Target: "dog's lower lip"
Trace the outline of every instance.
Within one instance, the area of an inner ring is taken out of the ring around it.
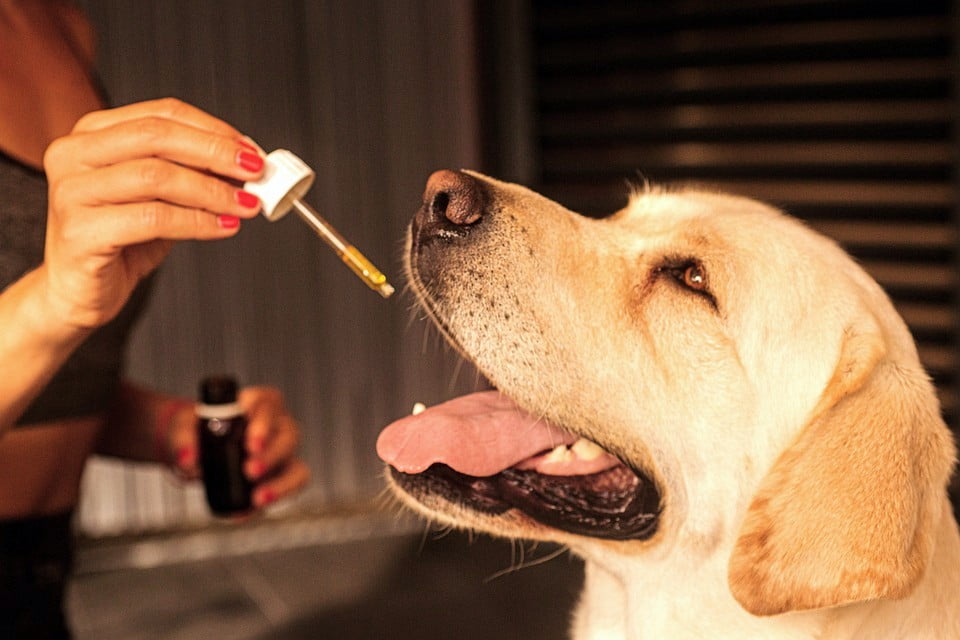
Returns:
[[[462,474],[442,464],[435,464],[421,474],[406,474],[390,468],[395,481],[414,496],[435,495],[494,517],[515,508],[541,524],[573,534],[611,540],[646,540],[655,533],[660,516],[660,495],[653,483],[644,475],[622,464],[602,472],[584,476],[550,476],[532,471],[509,469],[493,476],[480,478]]]

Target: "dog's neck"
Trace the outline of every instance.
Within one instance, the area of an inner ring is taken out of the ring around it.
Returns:
[[[799,612],[767,617],[756,617],[746,612],[731,595],[727,582],[727,549],[719,548],[707,558],[695,558],[678,550],[659,558],[641,555],[625,556],[605,552],[586,554],[585,584],[573,623],[572,640],[641,640],[669,638],[673,640],[712,638],[719,640],[777,639],[782,640],[878,640],[889,638],[960,638],[960,614],[956,600],[960,587],[960,533],[947,503],[938,531],[934,553],[923,579],[908,598],[859,603],[831,609]]]
[[[823,621],[807,613],[765,618],[752,617],[733,599],[726,582],[726,565],[717,554],[708,559],[681,563],[675,556],[656,563],[640,557],[591,559],[586,561],[584,588],[573,624],[572,640],[641,640],[669,638],[673,640],[712,638],[719,640],[743,640],[751,638],[776,638],[786,640],[805,640],[818,637]]]

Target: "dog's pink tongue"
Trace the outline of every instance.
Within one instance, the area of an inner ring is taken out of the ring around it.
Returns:
[[[571,445],[577,437],[527,413],[498,391],[486,391],[466,395],[432,407],[417,415],[411,415],[396,421],[384,429],[377,440],[377,453],[384,461],[403,473],[420,473],[435,463],[444,463],[460,473],[482,477],[496,474],[530,457],[559,445]]]

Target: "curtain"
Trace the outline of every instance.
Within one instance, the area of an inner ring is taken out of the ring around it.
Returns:
[[[476,380],[412,309],[412,297],[404,288],[401,260],[405,227],[418,206],[427,176],[435,169],[479,166],[478,122],[472,2],[465,0],[361,0],[352,2],[247,0],[224,3],[211,0],[83,0],[82,5],[99,32],[99,72],[114,105],[173,95],[231,122],[267,149],[288,148],[317,170],[317,180],[306,199],[387,275],[399,292],[386,301],[363,285],[295,214],[273,224],[261,218],[244,224],[238,237],[217,243],[180,243],[160,269],[150,305],[129,347],[128,374],[132,380],[168,392],[194,396],[198,380],[209,373],[232,372],[244,383],[280,386],[302,429],[302,454],[314,474],[309,488],[287,509],[311,512],[372,503],[383,487],[382,468],[375,454],[375,439],[382,426],[410,411],[414,401],[433,403],[474,387]],[[158,469],[97,459],[87,469],[79,524],[88,536],[152,530],[206,522],[201,489],[182,487]]]

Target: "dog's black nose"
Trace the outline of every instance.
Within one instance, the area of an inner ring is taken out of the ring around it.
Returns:
[[[447,222],[460,226],[472,225],[481,219],[485,205],[483,187],[479,180],[463,172],[447,170],[441,170],[435,172],[429,177],[423,197],[423,205],[419,214],[434,224]]]

